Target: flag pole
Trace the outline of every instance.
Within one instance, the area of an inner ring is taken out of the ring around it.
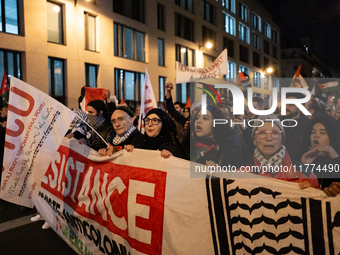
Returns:
[[[83,122],[95,132],[95,134],[97,134],[102,141],[106,144],[107,147],[108,145],[108,144],[99,134],[96,130],[87,123],[88,122],[82,119],[82,118],[77,115],[75,116]]]

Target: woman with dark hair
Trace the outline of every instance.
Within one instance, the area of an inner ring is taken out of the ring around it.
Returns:
[[[161,151],[161,156],[165,158],[169,158],[170,156],[183,157],[184,153],[182,148],[176,140],[175,136],[176,132],[176,126],[167,113],[160,109],[154,108],[147,113],[143,121],[144,121],[145,132],[141,138],[134,145],[125,145],[124,147],[127,151],[132,152],[134,148],[137,148],[151,150],[157,150]]]
[[[300,161],[305,164],[313,164],[314,168],[314,172],[317,176],[323,190],[329,196],[334,196],[340,193],[340,178],[338,177],[340,174],[339,170],[340,164],[340,128],[338,122],[333,117],[326,114],[321,115],[317,115],[309,121],[305,131],[305,135],[303,139],[304,153]]]
[[[86,141],[88,145],[95,150],[99,151],[97,150],[108,147],[104,140],[110,131],[111,124],[109,119],[107,115],[107,107],[103,101],[99,100],[92,100],[87,105],[88,119],[88,123],[93,129],[87,127]],[[100,138],[98,134],[101,136]]]
[[[197,112],[193,117],[191,133],[190,160],[199,163],[207,165],[223,165],[227,161],[224,153],[230,133],[230,125],[213,125],[214,119],[225,119],[224,115],[218,108],[211,106],[207,106],[206,114],[202,114],[201,110]]]

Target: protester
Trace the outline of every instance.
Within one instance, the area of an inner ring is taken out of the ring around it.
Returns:
[[[99,100],[94,100],[88,103],[87,108],[88,113],[86,117],[88,125],[80,123],[84,121],[77,121],[76,125],[72,129],[72,122],[71,125],[71,132],[68,133],[66,137],[70,138],[73,137],[79,140],[79,142],[87,145],[93,149],[98,151],[99,149],[108,147],[105,141],[105,137],[109,137],[110,127],[111,127],[109,119],[107,117],[107,107],[103,101]],[[83,111],[77,109],[78,115],[82,119],[84,120]]]
[[[177,101],[177,102],[174,103],[174,106],[177,112],[179,112],[182,116],[184,108],[183,107],[182,103],[181,103]]]
[[[134,114],[133,125],[136,127],[138,127],[138,123],[140,114],[140,108],[142,107],[138,106],[135,111]]]
[[[185,117],[182,115],[182,111],[181,104],[177,101],[174,105],[172,99],[171,92],[173,89],[173,83],[169,82],[168,81],[165,85],[166,94],[165,95],[165,100],[168,111],[168,112],[173,118],[174,122],[176,126],[177,133],[177,137],[179,142],[182,142],[183,138],[183,134],[182,130],[185,125],[185,124],[189,119]]]
[[[305,102],[305,108],[313,115],[309,115],[307,116],[309,120],[313,117],[314,117],[320,113],[321,111],[321,105],[319,101],[312,97],[306,104]]]
[[[124,106],[118,106],[114,111],[111,117],[111,121],[113,128],[115,132],[109,132],[114,135],[113,137],[110,135],[107,140],[109,142],[109,146],[106,148],[99,149],[98,153],[102,156],[106,155],[111,156],[115,152],[122,149],[125,145],[129,144],[134,145],[136,142],[142,135],[138,130],[132,123],[133,121],[134,113],[128,107]]]
[[[184,157],[184,153],[181,147],[175,139],[175,126],[169,115],[161,109],[154,108],[148,112],[144,119],[145,133],[134,145],[125,145],[125,149],[129,152],[132,152],[134,148],[137,148],[151,150],[157,150],[161,151],[161,156],[165,158],[169,158],[171,156]]]
[[[288,152],[291,157],[296,160],[300,160],[302,155],[302,141],[305,127],[308,121],[308,119],[300,110],[295,104],[286,104],[286,115],[281,115],[281,120],[291,119],[296,121],[285,121],[285,135],[286,133],[285,141],[285,145]],[[287,93],[287,99],[300,99],[306,97],[301,93]]]
[[[301,162],[305,164],[314,164],[314,172],[318,178],[322,188],[327,195],[334,196],[340,193],[340,178],[334,178],[334,174],[339,175],[335,171],[336,167],[340,167],[340,128],[338,122],[332,117],[326,114],[318,115],[311,120],[306,127],[303,141],[305,153],[302,155]]]
[[[234,166],[238,168],[241,166],[243,154],[244,154],[243,149],[246,145],[243,140],[243,136],[242,129],[239,125],[232,125],[230,132],[230,136],[229,136],[225,146],[224,160],[225,164],[229,165]],[[232,116],[230,112],[230,106],[229,102],[231,101],[225,99],[221,99],[222,104],[218,107],[221,112],[223,113],[224,117],[224,119],[229,123],[225,124],[230,126]]]
[[[274,114],[272,114],[265,116],[258,116],[254,124],[252,131],[252,136],[255,147],[253,157],[248,160],[243,164],[246,166],[256,166],[259,170],[255,173],[264,176],[287,181],[299,183],[301,189],[309,187],[319,188],[319,183],[315,175],[310,168],[307,168],[299,162],[291,158],[283,143],[285,138],[285,131],[280,121],[270,121],[273,120],[278,120]],[[286,166],[287,171],[279,170]]]
[[[234,116],[234,122],[241,123],[245,122],[245,125],[240,124],[242,125],[237,124],[242,130],[244,144],[243,151],[243,159],[248,159],[253,153],[255,148],[252,137],[252,127],[249,126],[247,121],[253,119],[257,119],[258,115],[255,114],[251,112],[248,107],[246,113],[246,117],[238,115]],[[264,100],[260,97],[252,97],[252,102],[254,109],[259,110],[264,110]]]
[[[227,145],[227,141],[230,135],[230,125],[219,125],[213,126],[213,119],[224,119],[225,117],[221,111],[217,108],[212,106],[207,106],[206,114],[204,116],[201,110],[194,115],[192,120],[193,124],[191,137],[191,141],[190,160],[199,163],[207,165],[214,165],[218,164],[220,166],[224,164],[225,148]]]
[[[88,127],[87,132],[86,141],[88,145],[92,148],[97,151],[102,148],[106,148],[107,146],[105,142],[102,138],[108,137],[108,132],[110,132],[110,127],[111,127],[109,119],[107,116],[107,108],[104,102],[100,100],[94,100],[89,102],[87,106],[88,116],[88,123],[93,129]],[[98,134],[101,136],[99,138]]]
[[[183,116],[188,119],[190,119],[190,107],[189,109],[188,107],[184,109]]]

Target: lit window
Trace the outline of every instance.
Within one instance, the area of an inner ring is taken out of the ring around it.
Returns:
[[[229,73],[224,76],[225,80],[231,82],[235,82],[236,80],[236,64],[230,61],[228,61],[228,67]]]
[[[263,23],[263,31],[264,35],[268,38],[271,38],[271,27],[268,23],[264,22]]]
[[[145,62],[145,34],[116,23],[115,23],[114,26],[114,56],[122,57],[143,62]]]
[[[190,83],[182,83],[180,84],[176,84],[176,101],[178,101],[184,104],[186,103],[188,98],[190,95]]]
[[[234,13],[236,13],[235,10],[235,0],[222,0],[222,6]]]
[[[178,44],[176,44],[176,61],[177,61],[186,66],[195,66],[195,50],[189,48]]]
[[[260,49],[260,39],[258,35],[254,33],[253,34],[253,44],[254,48],[259,49]]]
[[[232,35],[236,36],[236,31],[235,24],[236,26],[235,20],[234,18],[227,14],[224,14],[224,18],[225,32],[226,32]]]
[[[159,101],[164,102],[165,94],[165,87],[166,77],[160,76],[159,77]]]
[[[144,85],[145,78],[145,74],[143,73],[136,72],[125,70],[119,69],[115,69],[115,89],[116,95],[118,100],[124,99],[125,100],[133,101],[136,107],[136,105],[141,99],[141,89]]]
[[[14,34],[19,34],[18,15],[18,9],[17,0],[0,0],[0,31],[3,32]]]
[[[19,79],[21,79],[21,58],[20,53],[12,51],[2,50],[0,48],[0,70],[1,80],[5,70],[6,70],[7,75],[11,75],[18,78]]]
[[[240,10],[239,16],[241,19],[242,20],[246,22],[248,22],[248,8],[244,5],[241,3],[239,3],[239,12]]]
[[[91,64],[85,63],[85,86],[95,88],[97,87],[97,83],[98,67],[99,69],[98,65]]]
[[[261,19],[257,14],[253,13],[252,14],[252,26],[259,31],[261,31]]]
[[[261,87],[261,74],[258,72],[254,71],[254,77],[253,75],[254,81],[254,87],[262,88]]]
[[[54,3],[55,2],[47,2],[47,19],[48,37],[48,41],[51,42],[62,44],[63,42],[63,20],[62,15],[63,17],[63,12],[62,5]]]
[[[96,51],[96,17],[88,13],[85,13],[85,49],[87,50]]]
[[[239,39],[249,44],[250,43],[249,36],[249,28],[246,26],[240,23],[239,24]]]
[[[160,39],[158,39],[158,65],[161,66],[165,66],[164,48],[164,40]]]
[[[64,60],[51,57],[49,57],[48,60],[49,80],[49,95],[58,101],[64,104],[66,104],[65,88],[64,65]]]

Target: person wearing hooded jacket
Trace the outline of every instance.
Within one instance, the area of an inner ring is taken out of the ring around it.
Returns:
[[[176,127],[170,117],[167,113],[160,109],[154,108],[147,113],[143,121],[144,121],[145,132],[134,145],[125,145],[124,147],[128,152],[132,152],[134,148],[137,148],[151,150],[157,150],[161,151],[161,156],[165,158],[169,158],[171,156],[181,157],[185,156],[183,150],[175,138]]]

